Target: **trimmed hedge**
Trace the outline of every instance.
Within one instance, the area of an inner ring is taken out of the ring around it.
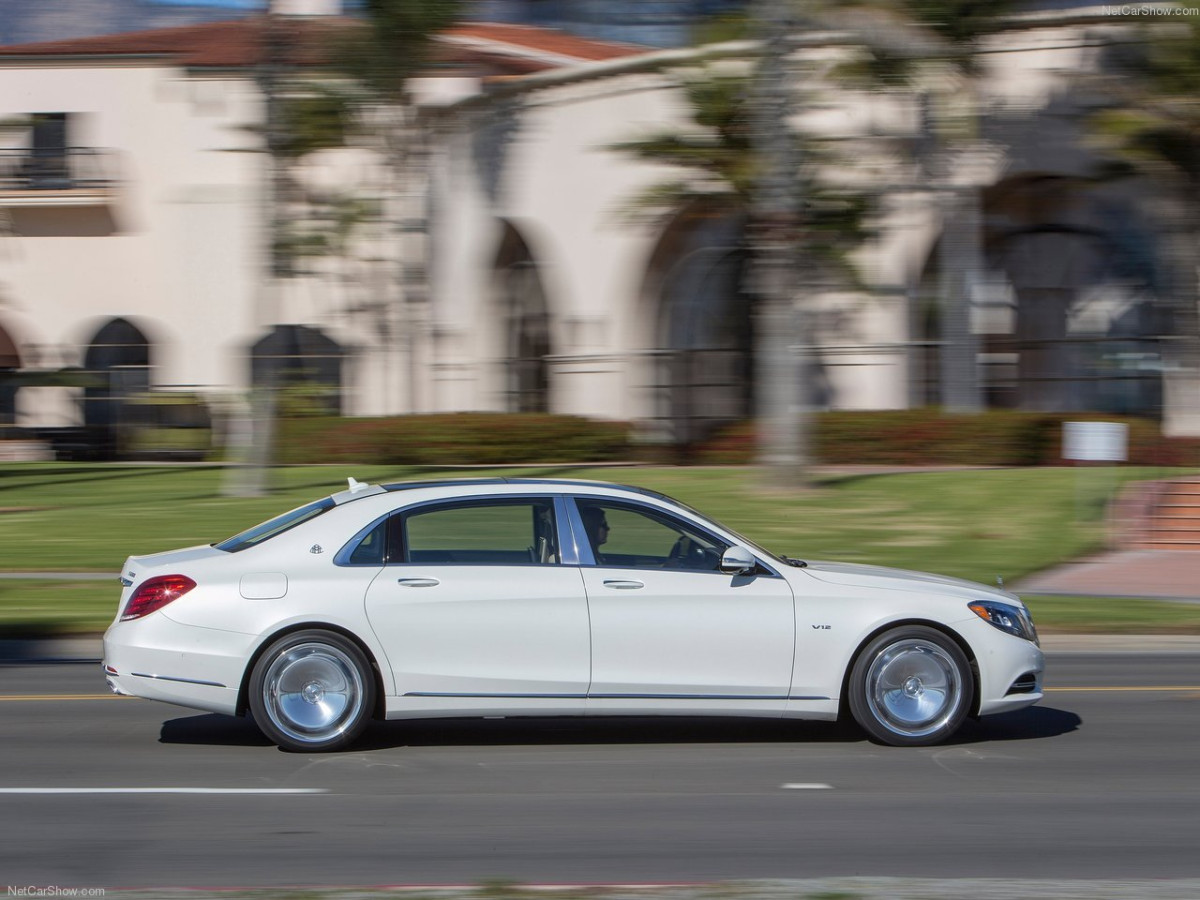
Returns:
[[[277,442],[279,463],[295,464],[348,463],[398,465],[496,465],[524,463],[589,462],[618,461],[631,458],[630,424],[571,416],[535,414],[455,413],[376,418],[302,417],[281,420]]]
[[[1160,466],[1200,466],[1200,439],[1163,437],[1156,421],[1088,413],[1033,413],[995,410],[973,415],[952,415],[929,409],[897,411],[825,412],[814,415],[812,443],[813,458],[824,464],[1031,466],[1064,464],[1061,455],[1062,424],[1068,421],[1126,422],[1129,426],[1129,464]],[[726,428],[695,450],[694,461],[701,464],[744,464],[753,460],[755,443],[753,422],[741,422]]]
[[[457,413],[374,418],[299,417],[281,420],[277,461],[290,464],[352,463],[396,465],[499,465],[525,463],[573,463],[645,460],[663,455],[663,449],[633,442],[631,424],[569,416],[537,414]],[[996,410],[974,415],[948,415],[938,410],[823,412],[813,416],[812,452],[816,461],[825,464],[1034,466],[1061,465],[1062,424],[1066,421],[1122,421],[1130,426],[1129,464],[1160,466],[1200,466],[1200,439],[1165,438],[1153,420],[1081,413],[1046,414]],[[743,465],[755,460],[754,423],[743,422],[727,427],[683,456],[690,464]]]

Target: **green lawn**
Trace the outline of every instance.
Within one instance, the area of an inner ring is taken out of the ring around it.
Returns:
[[[280,512],[345,487],[345,476],[380,482],[426,477],[479,476],[501,472],[529,476],[548,475],[614,480],[662,490],[720,520],[771,550],[810,559],[835,559],[927,570],[993,584],[999,574],[1007,582],[1102,546],[1104,503],[1124,481],[1165,477],[1163,470],[1030,468],[826,477],[804,491],[775,490],[754,468],[589,468],[545,467],[490,471],[369,467],[297,467],[274,470],[270,496],[248,499],[222,496],[227,473],[217,466],[141,466],[45,463],[0,465],[0,572],[96,572],[98,582],[0,581],[0,632],[36,622],[66,630],[98,630],[108,623],[118,594],[114,577],[125,557],[220,540]],[[1039,599],[1034,607],[1040,627],[1062,630],[1094,630],[1111,621],[1115,629],[1200,630],[1193,608],[1170,604],[1118,604],[1108,601]]]

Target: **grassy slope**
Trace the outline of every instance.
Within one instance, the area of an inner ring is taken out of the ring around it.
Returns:
[[[927,570],[991,583],[1001,574],[1006,582],[1100,547],[1103,537],[1101,521],[1105,499],[1119,482],[1163,475],[1158,470],[1009,469],[831,477],[800,493],[775,490],[752,468],[638,468],[570,469],[549,467],[509,472],[616,480],[666,491],[775,551],[815,559],[836,559]],[[489,474],[479,470],[454,472],[374,467],[339,468],[303,467],[275,470],[273,494],[264,498],[238,499],[221,496],[224,473],[215,467],[12,464],[0,468],[0,571],[86,571],[115,574],[125,557],[219,540],[295,505],[342,488],[345,474],[372,481]],[[69,630],[94,630],[107,624],[117,592],[111,575],[98,582],[52,582],[0,581],[0,627],[10,631],[16,623],[52,623]],[[1096,603],[1078,599],[1034,605],[1044,627],[1087,627]],[[1157,628],[1178,628],[1174,617],[1140,607]],[[1200,622],[1186,618],[1185,628],[1200,629]]]

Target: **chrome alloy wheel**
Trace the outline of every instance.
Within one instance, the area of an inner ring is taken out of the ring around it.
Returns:
[[[909,638],[884,646],[872,661],[865,678],[866,700],[873,717],[888,730],[907,738],[920,738],[936,733],[953,719],[962,705],[964,693],[962,673],[957,663],[943,647],[928,640]]]
[[[287,737],[300,744],[323,744],[342,735],[360,719],[366,693],[362,671],[352,658],[340,648],[321,642],[307,642],[288,647],[272,659],[264,674],[261,686],[263,706],[272,724]]]

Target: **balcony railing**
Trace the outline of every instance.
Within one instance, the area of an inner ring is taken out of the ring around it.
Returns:
[[[94,148],[72,147],[48,151],[32,151],[27,148],[0,148],[0,204],[8,206],[29,205],[90,205],[107,203],[117,185],[111,151]]]

